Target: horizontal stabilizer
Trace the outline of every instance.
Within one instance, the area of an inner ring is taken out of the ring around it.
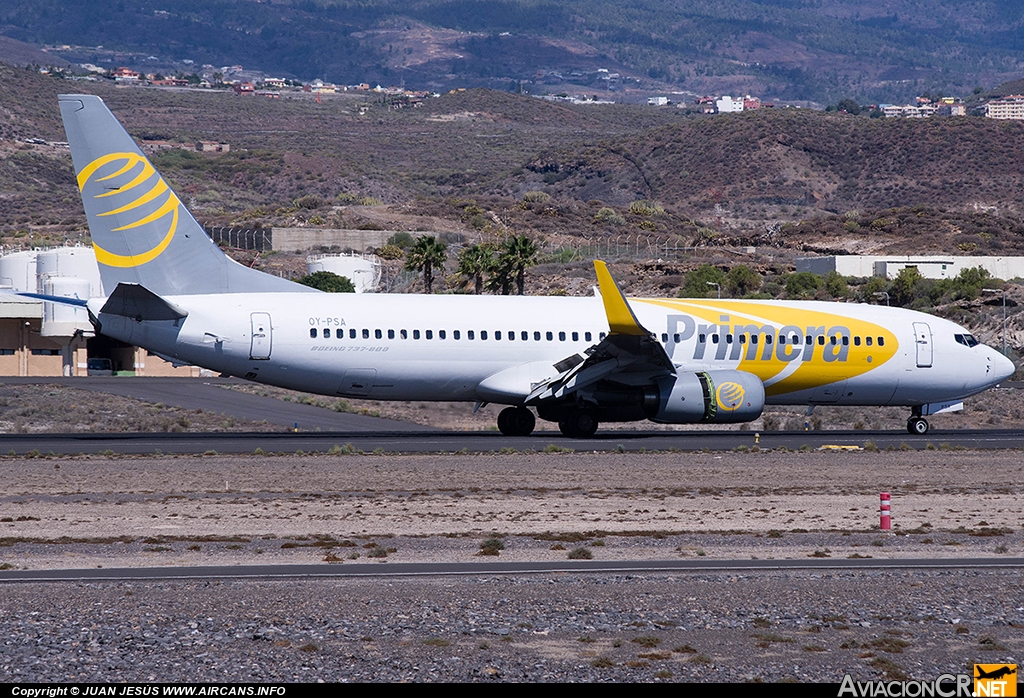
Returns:
[[[59,296],[22,292],[15,294],[16,295],[22,297],[67,305],[71,305],[79,307],[87,307],[87,300],[71,297]]]
[[[186,317],[188,313],[182,309],[141,286],[136,284],[119,283],[102,308],[99,313],[126,317],[140,321],[158,321],[177,320]]]

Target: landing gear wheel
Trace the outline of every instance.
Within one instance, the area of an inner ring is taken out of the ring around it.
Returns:
[[[559,428],[563,435],[573,438],[590,438],[595,434],[599,424],[594,412],[588,409],[573,409],[566,415],[565,419],[559,421]]]
[[[907,424],[907,429],[910,434],[922,436],[928,433],[929,427],[928,421],[921,417],[914,416],[908,419]]]
[[[499,430],[503,435],[510,436],[526,436],[532,433],[535,427],[536,421],[534,416],[530,410],[524,407],[508,407],[501,411],[498,416],[497,423]]]

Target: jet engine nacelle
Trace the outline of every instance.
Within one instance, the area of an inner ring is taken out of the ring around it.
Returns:
[[[765,393],[762,381],[751,373],[733,370],[720,370],[700,373],[684,373],[662,380],[655,389],[646,395],[645,412],[650,420],[663,423],[727,423],[750,422],[761,415],[765,402]]]

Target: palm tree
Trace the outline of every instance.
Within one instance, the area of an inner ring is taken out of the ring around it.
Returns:
[[[435,267],[443,271],[446,258],[446,245],[431,235],[418,238],[408,253],[405,269],[412,271],[422,271],[426,294],[432,293],[433,274]]]
[[[463,249],[458,256],[458,273],[474,283],[474,291],[478,295],[483,294],[484,282],[484,275],[492,268],[494,261],[494,250],[491,244],[475,244]]]
[[[539,252],[538,246],[525,235],[516,235],[507,238],[503,246],[501,254],[502,260],[509,270],[510,276],[514,277],[518,296],[524,294],[525,274],[526,268],[536,265]]]

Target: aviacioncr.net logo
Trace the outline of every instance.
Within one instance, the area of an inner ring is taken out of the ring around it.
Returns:
[[[93,195],[93,199],[104,200],[109,199],[113,207],[97,216],[124,216],[134,220],[110,230],[115,233],[141,227],[143,238],[159,239],[154,246],[138,254],[117,254],[104,248],[95,240],[97,231],[94,231],[94,245],[98,263],[116,267],[134,267],[150,262],[162,253],[173,239],[178,222],[180,201],[145,157],[138,153],[118,152],[104,155],[89,163],[78,173],[78,186],[83,193],[88,182],[109,183],[110,190]],[[170,221],[166,233],[149,227],[169,215]],[[137,212],[138,218],[134,218],[133,211],[152,203],[157,207],[147,213]],[[110,172],[107,166],[112,164],[117,168]],[[102,176],[94,177],[103,172]]]
[[[716,398],[719,409],[727,411],[733,411],[739,408],[742,404],[745,394],[745,389],[739,383],[731,381],[727,381],[718,386],[716,390]]]

